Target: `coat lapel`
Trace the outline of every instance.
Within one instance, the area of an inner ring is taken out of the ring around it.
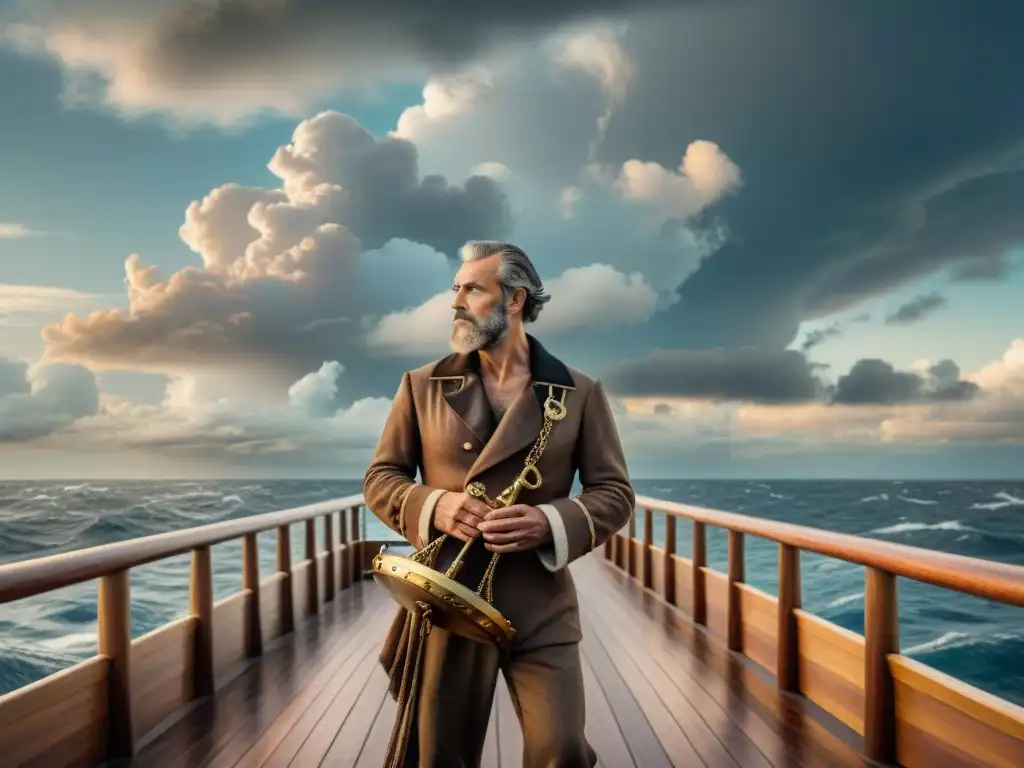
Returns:
[[[442,396],[453,411],[482,444],[487,444],[495,430],[496,422],[480,377],[479,359],[476,354],[464,356],[460,355],[451,355],[439,361],[430,378],[440,384]]]
[[[561,397],[560,389],[574,390],[574,382],[569,371],[563,363],[546,351],[536,339],[527,335],[530,347],[531,383],[520,394],[503,416],[471,468],[466,479],[467,485],[475,477],[500,464],[531,445],[535,441],[543,423],[543,404],[548,395],[549,387],[553,387],[555,396]],[[478,375],[476,389],[480,392],[484,408],[491,414],[484,389]]]

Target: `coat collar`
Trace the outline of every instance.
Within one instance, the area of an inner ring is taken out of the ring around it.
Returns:
[[[443,358],[435,365],[430,378],[440,383],[442,394],[447,403],[479,441],[483,447],[468,475],[466,481],[507,459],[532,444],[542,425],[543,404],[549,393],[549,388],[555,388],[556,397],[562,396],[557,390],[574,390],[574,381],[569,370],[561,361],[546,350],[537,339],[528,334],[532,397],[527,389],[514,401],[499,424],[495,419],[482,384],[479,353],[475,352],[465,355],[456,353]]]

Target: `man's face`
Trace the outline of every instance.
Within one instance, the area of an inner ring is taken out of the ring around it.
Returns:
[[[492,347],[503,339],[508,330],[510,321],[498,279],[499,257],[493,256],[484,259],[463,263],[457,273],[453,282],[453,323],[451,339],[451,349],[464,354]]]

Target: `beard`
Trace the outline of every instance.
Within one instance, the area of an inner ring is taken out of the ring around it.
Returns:
[[[465,354],[488,349],[501,342],[505,337],[509,328],[509,317],[504,304],[498,304],[488,315],[480,319],[464,311],[456,310],[453,316],[453,326],[450,345],[455,352]],[[460,319],[468,321],[470,325],[454,325],[454,321]]]

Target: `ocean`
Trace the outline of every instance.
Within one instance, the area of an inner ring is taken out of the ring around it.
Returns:
[[[1024,486],[1023,482],[815,481],[717,481],[635,480],[638,494],[954,553],[1024,565]],[[0,482],[0,564],[360,493],[360,481],[75,482]],[[1024,706],[1024,611],[901,579],[899,583],[900,642],[903,652],[921,662]],[[94,655],[96,644],[96,582],[91,582],[0,606],[0,695]],[[863,632],[864,571],[861,567],[806,553],[802,557],[803,608],[852,631]],[[132,636],[138,636],[187,613],[190,558],[188,554],[132,570]],[[746,574],[749,583],[774,595],[777,590],[777,546],[748,536]],[[241,543],[232,541],[213,548],[215,600],[227,596],[241,588]],[[727,560],[725,532],[708,528],[708,565],[725,573]],[[274,534],[260,536],[261,576],[271,572],[275,562]],[[389,536],[387,529],[367,511],[369,538]],[[689,524],[679,525],[678,552],[690,552]],[[298,525],[292,537],[295,560],[303,558],[304,540]],[[664,540],[662,517],[656,516],[656,540]]]

